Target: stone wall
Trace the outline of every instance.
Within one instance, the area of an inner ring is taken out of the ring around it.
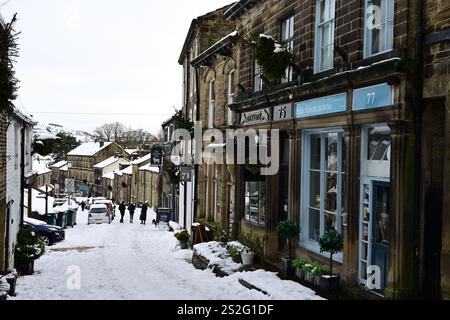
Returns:
[[[6,213],[6,113],[1,111],[0,116],[0,273],[4,271],[4,261],[5,235]]]

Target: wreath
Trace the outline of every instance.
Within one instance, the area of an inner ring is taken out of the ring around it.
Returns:
[[[258,63],[262,67],[263,73],[269,80],[277,80],[283,77],[287,68],[293,63],[294,56],[285,45],[283,45],[276,41],[273,37],[262,34],[258,36],[246,41],[253,51],[253,57]]]

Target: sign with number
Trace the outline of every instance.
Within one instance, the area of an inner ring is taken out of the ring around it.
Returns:
[[[241,126],[255,124],[262,124],[270,122],[270,108],[266,108],[266,109],[255,111],[244,113],[241,114]]]
[[[273,114],[273,120],[274,122],[279,121],[289,120],[293,118],[293,108],[292,104],[284,104],[286,105],[282,105],[274,107]]]
[[[190,167],[189,167],[184,166],[180,167],[180,180],[183,182],[191,182],[192,180],[192,168]]]
[[[65,182],[65,187],[66,193],[71,194],[75,193],[75,180],[73,179],[66,179]]]
[[[378,85],[355,90],[353,94],[353,110],[357,111],[384,107],[392,105],[393,103],[392,87],[386,83]]]
[[[335,95],[296,103],[296,118],[305,118],[314,116],[325,115],[335,113],[345,112],[347,109],[347,94],[345,93]]]

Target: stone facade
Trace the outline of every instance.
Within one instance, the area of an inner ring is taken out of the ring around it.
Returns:
[[[4,255],[5,255],[3,248],[5,248],[6,214],[6,112],[0,112],[0,249],[0,268],[0,273],[6,271],[5,265],[4,263],[5,259]]]

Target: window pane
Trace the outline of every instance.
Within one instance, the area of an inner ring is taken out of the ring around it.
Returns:
[[[337,185],[338,187],[337,180],[337,174],[333,173],[327,173],[326,176],[326,193],[325,210],[329,212],[332,212],[337,213]]]
[[[338,170],[338,140],[339,134],[337,133],[331,133],[326,136],[326,147],[327,153],[326,162],[327,160],[326,166],[326,170],[329,171],[337,172]]]
[[[320,164],[321,160],[321,135],[311,135],[310,144],[311,144],[311,148],[310,152],[311,156],[310,163],[310,168],[316,170],[320,170],[321,166]]]
[[[310,172],[310,205],[311,207],[320,209],[321,205],[321,201],[320,182],[320,172],[312,172],[314,171]]]
[[[320,210],[310,209],[309,212],[309,237],[311,240],[318,241],[320,238]]]
[[[374,127],[368,128],[368,160],[381,161],[385,161],[390,160],[391,142],[390,132],[391,133],[389,126],[383,126],[381,127]]]
[[[337,225],[337,215],[329,214],[325,214],[325,232],[330,231],[328,230],[334,229],[338,230]]]
[[[259,198],[259,224],[264,225],[265,223],[265,206],[266,192],[265,183],[263,182],[261,182],[257,185],[259,185],[259,190],[258,194]]]
[[[327,13],[326,4],[327,0],[321,0],[320,3],[320,23],[322,23],[327,20],[326,11]]]

